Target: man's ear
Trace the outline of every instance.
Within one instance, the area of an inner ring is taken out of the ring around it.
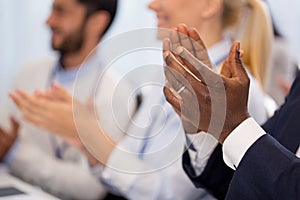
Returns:
[[[87,26],[89,33],[90,36],[95,36],[99,38],[103,33],[107,27],[109,23],[111,18],[110,14],[106,11],[97,11],[90,16],[88,21]]]
[[[219,14],[223,12],[223,8],[224,0],[205,0],[204,7],[206,7],[201,10],[201,11],[203,19],[207,18],[211,18],[211,17]]]

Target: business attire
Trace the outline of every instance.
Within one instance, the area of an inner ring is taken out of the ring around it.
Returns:
[[[68,144],[61,138],[53,133],[41,130],[25,122],[21,119],[20,114],[9,98],[7,104],[1,111],[1,125],[8,129],[9,122],[7,121],[11,115],[16,117],[21,123],[20,132],[20,136],[16,144],[9,153],[6,158],[6,162],[9,166],[11,173],[19,177],[32,184],[39,186],[46,191],[63,199],[101,199],[106,193],[105,187],[90,173],[87,163],[87,160],[80,150]],[[63,69],[60,64],[58,57],[54,56],[30,63],[19,73],[14,84],[14,89],[20,89],[32,93],[36,90],[44,90],[50,87],[51,83],[55,81],[61,85],[72,94],[77,99],[83,103],[87,102],[90,95],[96,95],[95,105],[101,112],[105,113],[105,117],[100,118],[100,122],[109,133],[120,133],[112,137],[116,137],[123,134],[116,126],[114,115],[110,109],[113,96],[112,87],[118,84],[119,80],[118,74],[112,71],[105,74],[106,80],[103,84],[109,87],[101,87],[102,83],[99,78],[104,71],[104,66],[99,58],[102,57],[96,53],[91,56],[81,66],[76,66],[71,69]],[[123,109],[118,111],[123,121],[118,121],[120,125],[128,124],[130,117],[127,113],[133,113],[134,108],[128,108],[128,101],[129,89],[125,84],[121,86],[123,90],[123,98],[118,99],[118,103]]]
[[[249,118],[239,125],[230,135],[225,141],[223,145],[223,155],[225,163],[230,167],[233,168],[237,167],[230,184],[226,197],[226,199],[242,199],[246,200],[255,199],[288,199],[295,200],[300,198],[300,159],[282,145],[271,136],[265,133],[264,131],[253,119]]]
[[[267,144],[275,143],[273,137],[282,145],[295,155],[299,151],[300,139],[299,128],[300,130],[298,117],[300,110],[300,73],[298,73],[290,92],[286,99],[285,103],[281,106],[279,110],[275,112],[274,116],[267,121],[263,126],[264,131],[271,135],[262,136],[257,142],[257,146],[259,146],[250,152],[255,152],[258,154],[250,154],[248,162],[252,162],[250,159],[259,159],[261,163],[268,162],[275,162],[274,169],[270,169],[270,181],[272,178],[276,177],[277,169],[275,169],[277,166],[280,171],[283,167],[277,159],[280,160],[281,155],[272,155],[283,148],[279,145],[275,145],[276,147]],[[206,166],[202,173],[203,174],[196,174],[189,155],[186,151],[183,156],[183,167],[196,187],[205,187],[215,196],[219,199],[224,199],[226,195],[233,176],[243,178],[234,174],[234,170],[227,166],[223,160],[222,152],[223,154],[222,146],[218,144],[208,161]],[[259,185],[256,181],[250,183],[248,192],[241,190],[244,196],[240,199],[260,199],[260,197],[265,197],[265,195],[275,195],[276,193],[269,194],[268,191],[261,190],[256,193],[253,191],[256,187],[252,185],[254,188],[250,188],[251,183]],[[266,175],[261,173],[266,173],[265,169],[258,168],[258,174],[253,173],[256,169],[252,168],[250,173],[246,175],[250,178],[251,174],[254,176],[252,178]],[[284,149],[286,158],[295,160],[293,155],[292,157],[289,152]],[[243,164],[244,167],[236,171],[243,174],[243,169],[247,168]],[[243,146],[250,147],[249,143]],[[254,131],[250,132],[262,132],[258,130]],[[264,143],[266,143],[266,147],[262,147]],[[271,173],[274,172],[275,176],[273,177]],[[289,170],[283,173],[290,173]],[[269,149],[270,147],[270,153],[268,157]],[[274,157],[274,161],[270,160]],[[253,167],[253,163],[249,166]],[[228,194],[230,199],[232,196]],[[264,148],[263,153],[261,148]],[[298,165],[297,160],[295,165]],[[243,133],[239,135],[246,135]],[[224,158],[226,162],[226,156]],[[269,182],[265,184],[271,184]]]
[[[185,134],[180,119],[171,106],[166,101],[162,92],[162,87],[165,83],[161,66],[156,73],[157,80],[148,80],[145,76],[145,83],[151,82],[151,87],[143,87],[142,94],[142,102],[127,132],[130,137],[125,137],[120,141],[108,160],[106,169],[100,166],[93,168],[93,174],[100,175],[99,178],[113,193],[120,194],[130,199],[180,199],[215,199],[207,191],[195,188],[186,175],[181,166],[181,157],[185,142]],[[224,40],[209,50],[213,64],[217,69],[228,56],[228,50],[232,44],[230,38],[224,38]],[[249,104],[253,113],[259,120],[264,121],[266,118],[266,114],[259,98],[254,97],[254,91],[256,91],[256,95],[262,95],[262,93],[257,82],[253,81],[251,85],[251,95]],[[202,152],[213,150],[209,142],[216,144],[215,140],[208,140],[204,137],[199,137],[200,140],[205,143],[208,148]],[[144,70],[142,74],[150,74]],[[204,161],[200,166],[206,166]],[[199,154],[194,156],[198,158]],[[147,69],[151,69],[150,65]]]

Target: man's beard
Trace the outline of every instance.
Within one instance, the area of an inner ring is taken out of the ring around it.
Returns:
[[[80,28],[76,31],[75,31],[71,34],[67,35],[64,39],[61,44],[60,44],[56,46],[52,41],[52,48],[57,51],[59,51],[62,56],[68,54],[77,52],[82,48],[84,41],[84,29],[85,25],[84,22]]]

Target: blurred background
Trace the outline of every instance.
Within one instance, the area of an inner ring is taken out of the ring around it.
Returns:
[[[46,18],[49,14],[53,0],[0,0],[0,25],[1,29],[0,46],[0,64],[1,68],[0,77],[0,103],[9,90],[11,82],[18,69],[23,66],[26,62],[45,56],[51,52],[50,39],[50,33],[45,23]],[[295,27],[295,20],[300,19],[300,12],[297,12],[300,6],[300,0],[294,0],[285,1],[281,0],[268,0],[267,3],[271,11],[275,26],[278,31],[285,39],[290,46],[291,54],[293,54],[294,60],[299,60],[300,44],[299,40],[300,28]],[[141,28],[156,28],[156,18],[154,12],[150,11],[147,7],[150,0],[120,0],[118,14],[114,24],[104,39],[120,33]],[[144,62],[153,58],[144,58]],[[140,64],[136,62],[135,66]]]
[[[50,39],[50,33],[45,23],[45,21],[50,12],[53,0],[0,0],[0,25],[1,29],[0,46],[0,64],[1,68],[0,77],[0,101],[2,101],[4,95],[6,95],[9,90],[11,82],[17,70],[27,62],[35,59],[43,57],[51,52]],[[116,34],[139,28],[150,27],[156,27],[156,18],[154,12],[152,12],[146,7],[150,0],[121,0],[119,3],[118,15],[115,22],[106,37],[110,37]]]

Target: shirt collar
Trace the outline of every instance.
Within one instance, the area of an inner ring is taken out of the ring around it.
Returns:
[[[74,82],[75,78],[76,80],[77,73],[88,73],[92,70],[96,70],[94,69],[97,68],[100,70],[101,70],[102,63],[98,52],[96,51],[95,53],[85,60],[82,64],[68,69],[64,69],[61,64],[61,59],[58,60],[55,65],[52,72],[52,78],[51,82],[54,81],[56,81],[62,85]]]

